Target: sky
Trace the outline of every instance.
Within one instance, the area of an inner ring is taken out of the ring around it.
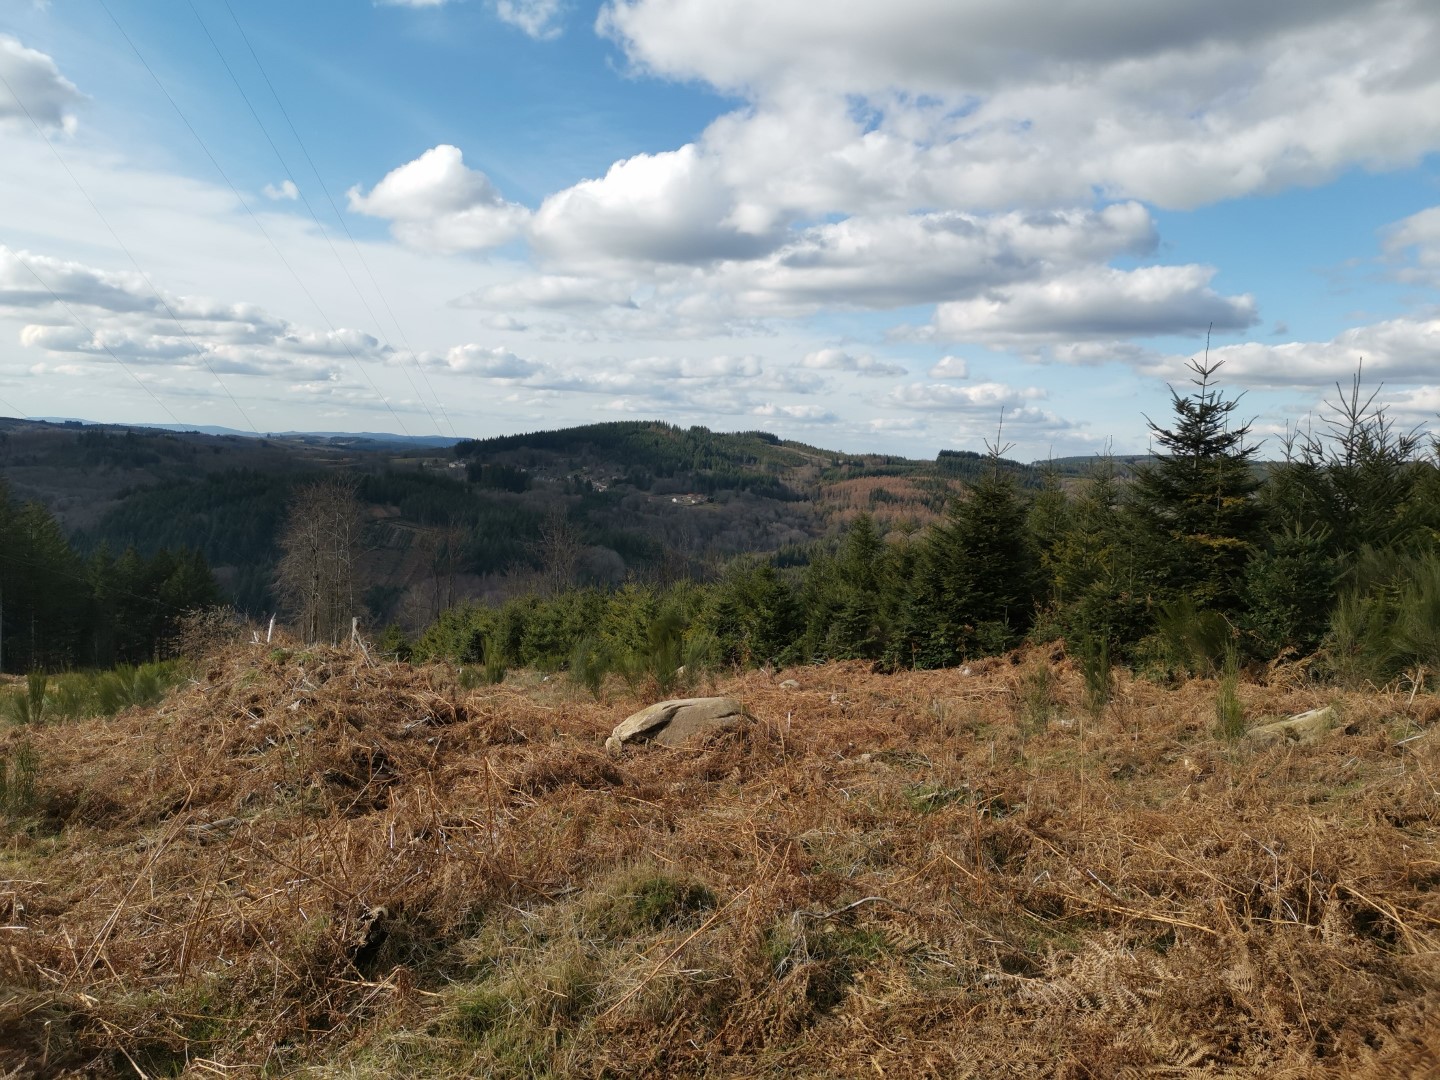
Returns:
[[[1224,363],[1217,378],[1272,458],[1287,430],[1316,422],[1358,369],[1399,426],[1438,426],[1440,380],[1440,3],[1416,0],[711,0],[0,0],[0,414],[250,430],[369,431],[476,437],[620,419],[656,419],[726,431],[760,429],[827,448],[927,456],[1001,439],[1017,458],[1144,452],[1198,356]]]

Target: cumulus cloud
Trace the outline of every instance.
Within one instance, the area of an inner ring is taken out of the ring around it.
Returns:
[[[116,357],[127,363],[229,374],[272,376],[311,383],[339,381],[341,360],[382,361],[390,355],[390,349],[368,333],[346,328],[320,330],[294,325],[251,304],[226,304],[207,298],[154,292],[139,274],[114,272],[0,246],[0,314],[25,319],[18,336],[21,346],[54,355],[89,356],[105,363]]]
[[[898,387],[885,398],[885,403],[910,409],[948,411],[990,410],[1002,407],[1025,407],[1027,403],[1046,398],[1047,392],[1037,387],[1018,388],[1002,383],[990,381],[963,387],[938,383],[913,383]]]
[[[11,249],[0,244],[0,306],[18,312],[47,314],[52,320],[71,321],[60,304],[76,305],[115,315],[175,316],[215,324],[231,324],[225,333],[275,335],[283,332],[287,324],[270,316],[252,304],[224,304],[208,298],[154,292],[138,273],[101,270],[77,262]]]
[[[521,379],[535,374],[540,370],[540,366],[501,347],[485,347],[474,344],[467,344],[450,348],[440,363],[444,370],[459,374],[506,380]]]
[[[497,17],[502,21],[515,27],[534,39],[549,40],[559,36],[562,30],[561,22],[564,8],[561,0],[496,0],[495,9]]]
[[[634,307],[629,282],[571,275],[542,275],[523,277],[500,283],[461,298],[458,302],[461,306],[500,308],[578,309],[613,306]]]
[[[1383,241],[1385,252],[1392,259],[1398,261],[1410,258],[1410,264],[1398,272],[1403,281],[1434,282],[1440,279],[1440,207],[1431,207],[1401,220],[1384,231]]]
[[[597,25],[621,43],[633,61],[651,71],[678,77],[697,77],[733,89],[791,82],[864,90],[909,83],[933,92],[961,85],[997,86],[1053,69],[1160,57],[1182,48],[1263,43],[1308,25],[1329,23],[1355,6],[1345,0],[1278,0],[1258,7],[1243,0],[1217,0],[1202,11],[1183,0],[1157,0],[1141,5],[1118,3],[1078,6],[1008,0],[893,0],[887,3],[817,7],[803,0],[736,0],[719,7],[702,0],[610,0]]]
[[[16,37],[0,33],[0,121],[10,119],[28,123],[27,115],[43,126],[73,131],[75,120],[73,110],[86,99],[74,84],[62,75],[56,63],[50,56],[25,46]]]
[[[1227,383],[1257,389],[1324,386],[1347,381],[1362,367],[1366,380],[1401,382],[1433,381],[1440,377],[1435,358],[1440,355],[1440,318],[1424,319],[1399,318],[1348,329],[1327,342],[1292,342],[1277,344],[1250,342],[1211,348],[1210,360],[1224,362],[1222,377]],[[1156,356],[1141,367],[1148,373],[1172,377],[1186,358],[1175,356]]]
[[[933,322],[934,335],[944,340],[969,340],[1004,346],[1023,346],[1063,339],[1102,339],[1196,333],[1213,326],[1222,331],[1247,329],[1258,321],[1257,306],[1252,296],[1221,296],[1208,285],[1216,270],[1209,267],[1191,265],[1146,267],[1131,271],[1097,268],[1065,274],[1048,280],[993,289],[974,299],[938,305]]]
[[[273,201],[293,201],[299,199],[299,189],[291,179],[285,179],[280,185],[266,184],[261,191],[265,197]]]
[[[864,422],[866,429],[872,432],[883,434],[904,433],[916,433],[925,431],[929,425],[923,418],[915,417],[883,417],[870,419]]]
[[[819,405],[778,405],[771,402],[750,409],[750,415],[767,418],[781,418],[810,423],[829,422],[836,419],[835,413]]]
[[[969,375],[968,362],[962,357],[951,355],[946,355],[930,368],[927,374],[931,379],[966,379]]]
[[[1136,203],[1124,203],[1097,210],[1072,210],[981,215],[957,212],[858,217],[801,230],[764,259],[721,266],[707,285],[732,293],[746,308],[794,315],[824,304],[880,309],[959,298],[999,283],[1026,280],[1125,254],[1140,255],[1152,250],[1157,238],[1149,213]]]
[[[531,240],[541,257],[574,265],[616,261],[697,264],[728,258],[753,258],[774,248],[781,237],[770,222],[750,222],[734,214],[734,194],[707,157],[692,143],[677,150],[636,156],[613,164],[604,177],[581,182],[546,199],[535,215]]]
[[[611,0],[598,22],[641,70],[681,79],[698,79],[750,97],[758,107],[736,116],[735,127],[793,127],[800,165],[783,144],[768,166],[785,183],[799,171],[815,179],[842,178],[853,189],[880,185],[887,174],[905,176],[905,189],[945,196],[929,204],[976,208],[1025,201],[1086,203],[1094,190],[1177,208],[1326,180],[1356,164],[1382,169],[1414,163],[1440,140],[1440,12],[1424,0],[1357,5],[1349,0],[1287,0],[1261,6],[1229,0],[1199,8],[1185,0],[1062,6],[994,0],[899,0],[892,4],[816,5],[805,0],[743,0],[718,6],[702,0]],[[833,108],[856,113],[855,99],[865,103],[848,133],[838,124],[769,124],[768,113],[813,112],[816,99],[828,99]]]
[[[841,349],[825,348],[807,354],[802,361],[802,366],[812,370],[856,373],[872,377],[882,377],[906,374],[906,370],[902,365],[879,360],[869,354],[853,355]]]
[[[706,357],[645,357],[619,362],[625,372],[668,378],[724,380],[740,378],[752,379],[762,374],[763,366],[759,358],[753,355],[732,356],[721,355]]]
[[[482,250],[499,246],[515,238],[526,225],[530,213],[524,206],[506,201],[484,173],[465,166],[460,148],[442,143],[389,173],[367,194],[357,186],[348,191],[350,210],[390,221],[393,234],[403,243],[422,249],[446,253]]]
[[[944,418],[943,423],[958,426],[956,444],[992,436],[1001,413],[1006,433],[1023,433],[1022,438],[1029,439],[1061,433],[1078,434],[1078,425],[1037,403],[1049,397],[1044,389],[1036,387],[1016,387],[993,380],[964,387],[941,383],[913,383],[900,386],[884,397],[879,404]],[[943,421],[936,419],[930,427]]]

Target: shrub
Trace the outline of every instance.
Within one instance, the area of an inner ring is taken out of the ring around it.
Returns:
[[[48,675],[39,671],[33,671],[26,676],[26,688],[12,695],[9,702],[9,710],[14,721],[20,724],[40,724],[45,717],[46,695],[48,684]]]
[[[1019,683],[1018,694],[1020,701],[1021,729],[1024,734],[1034,734],[1044,729],[1052,718],[1055,708],[1055,680],[1050,665],[1042,659],[1031,664],[1022,675]]]
[[[1218,670],[1233,651],[1232,634],[1229,623],[1220,612],[1199,610],[1189,597],[1183,597],[1159,607],[1156,619],[1156,639],[1161,659],[1171,670],[1193,675],[1205,675]]]
[[[1079,659],[1083,681],[1083,705],[1092,717],[1098,719],[1110,701],[1112,686],[1112,674],[1109,639],[1100,635],[1087,635],[1079,641]]]
[[[25,739],[15,743],[8,757],[0,754],[0,809],[12,817],[23,817],[32,812],[35,806],[36,780],[39,770],[38,755],[29,741]]]
[[[1231,649],[1226,653],[1216,698],[1216,735],[1229,741],[1240,737],[1245,731],[1244,709],[1238,693],[1239,679],[1239,664],[1235,651]]]

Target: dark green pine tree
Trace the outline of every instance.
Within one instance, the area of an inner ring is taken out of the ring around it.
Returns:
[[[806,656],[818,659],[877,659],[881,655],[887,634],[883,610],[884,592],[891,578],[887,549],[868,514],[862,513],[848,529],[837,555],[817,558],[807,569],[802,586],[801,597],[806,624],[804,643]]]
[[[740,559],[732,564],[720,581],[714,586],[696,624],[697,630],[714,635],[725,661],[733,663],[791,663],[800,658],[804,625],[794,591],[771,563]]]
[[[1102,639],[1121,651],[1141,638],[1148,628],[1142,602],[1135,595],[1136,572],[1131,531],[1122,510],[1122,491],[1112,459],[1099,459],[1063,517],[1063,525],[1050,543],[1042,548],[1042,562],[1049,589],[1049,622],[1053,632],[1067,640]]]
[[[1001,446],[991,447],[990,465],[974,483],[966,499],[951,501],[946,520],[932,529],[921,551],[911,593],[897,636],[896,659],[924,667],[945,666],[973,656],[997,653],[1018,643],[1034,620],[1039,563],[1028,531],[1026,506],[1013,477],[999,469]]]
[[[5,671],[63,667],[82,659],[90,597],[81,562],[74,553],[57,522],[43,505],[33,501],[17,508],[9,497],[7,489],[0,483],[0,602],[3,606],[3,662]]]
[[[1138,547],[1140,581],[1154,604],[1184,596],[1198,608],[1231,614],[1239,609],[1245,568],[1261,529],[1263,511],[1255,496],[1261,484],[1250,461],[1258,447],[1247,444],[1249,425],[1231,422],[1240,399],[1225,399],[1213,382],[1222,362],[1191,360],[1195,390],[1186,397],[1171,389],[1175,421],[1172,429],[1148,421],[1162,454],[1137,472],[1127,508]]]

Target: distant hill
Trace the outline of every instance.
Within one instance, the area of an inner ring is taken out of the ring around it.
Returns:
[[[148,423],[118,424],[63,417],[33,417],[27,421],[72,426],[98,427],[113,430],[155,430],[186,434],[200,434],[258,439],[278,439],[321,445],[331,443],[362,449],[379,449],[400,446],[431,448],[449,447],[460,441],[457,437],[435,436],[416,436],[377,432],[290,431],[262,433],[213,425],[186,426]],[[0,426],[11,421],[6,418],[0,418]]]
[[[993,463],[979,454],[943,450],[935,460],[837,452],[755,431],[726,433],[653,421],[627,421],[456,442],[376,433],[294,432],[257,437],[253,433],[178,431],[156,426],[0,419],[0,474],[16,497],[44,502],[83,549],[198,548],[216,568],[235,603],[254,613],[270,611],[277,534],[295,485],[339,471],[356,477],[368,524],[363,573],[372,617],[418,625],[430,620],[439,606],[465,596],[499,596],[532,587],[543,535],[563,534],[575,550],[574,581],[612,586],[630,577],[707,576],[737,554],[782,554],[787,564],[806,561],[808,547],[865,511],[883,527],[920,528],[943,512],[944,503]],[[998,465],[1032,489],[1043,483],[1043,467],[1004,459]],[[1093,466],[1088,458],[1048,464],[1061,477],[1081,476]]]

